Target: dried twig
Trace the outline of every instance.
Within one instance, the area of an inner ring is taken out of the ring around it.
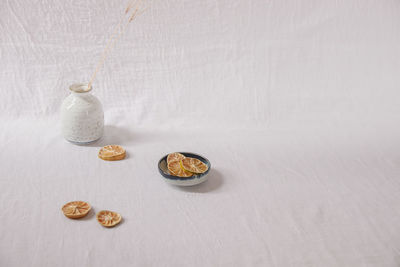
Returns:
[[[123,34],[130,22],[132,22],[138,15],[142,14],[144,10],[138,13],[141,7],[143,0],[131,0],[128,4],[123,15],[120,20],[118,24],[115,28],[105,48],[93,74],[88,84],[88,88],[90,88],[98,72],[104,64],[105,61],[110,51]],[[127,22],[123,25],[124,20],[126,20],[127,16],[132,8],[134,8],[132,14],[128,18]]]

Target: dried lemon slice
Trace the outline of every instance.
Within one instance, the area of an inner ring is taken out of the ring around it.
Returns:
[[[125,149],[118,145],[107,145],[100,149],[98,156],[100,158],[104,160],[113,161],[125,159],[126,153]]]
[[[175,152],[176,153],[172,153],[168,155],[167,159],[167,163],[168,163],[175,161],[179,161],[185,158],[185,156],[179,153]]]
[[[75,219],[83,217],[87,215],[91,208],[91,207],[87,202],[79,201],[75,201],[65,204],[62,208],[62,210],[65,216],[69,218]]]
[[[120,214],[115,212],[106,210],[101,210],[103,211],[98,212],[96,216],[97,219],[100,224],[105,227],[112,227],[120,223],[122,218]]]
[[[184,170],[181,166],[179,161],[173,161],[169,163],[168,164],[168,169],[172,175],[180,177],[191,177],[193,174],[191,172]]]
[[[188,157],[180,161],[181,167],[185,170],[194,173],[203,173],[207,171],[208,170],[208,166],[198,159],[194,158],[188,158]]]

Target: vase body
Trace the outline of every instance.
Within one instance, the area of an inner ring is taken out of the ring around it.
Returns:
[[[63,102],[61,108],[61,123],[62,133],[65,139],[75,144],[88,144],[94,142],[102,137],[104,125],[104,115],[102,106],[99,100],[95,96],[90,93],[91,89],[85,84],[75,84],[70,86],[71,93]]]

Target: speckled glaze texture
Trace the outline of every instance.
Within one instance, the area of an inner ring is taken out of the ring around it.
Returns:
[[[96,97],[89,92],[73,92],[63,101],[61,108],[61,115],[62,133],[65,139],[76,144],[85,144],[93,142],[102,137],[104,125],[104,115],[101,103]]]

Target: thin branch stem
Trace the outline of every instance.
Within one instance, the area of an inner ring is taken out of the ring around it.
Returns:
[[[106,46],[98,63],[96,66],[95,70],[88,84],[88,88],[91,88],[93,82],[98,72],[104,64],[105,61],[110,51],[123,34],[127,28],[128,24],[136,18],[138,14],[138,10],[139,10],[143,0],[131,0],[127,6],[123,15],[120,20],[118,24],[113,31],[112,35],[108,41]],[[129,18],[127,22],[123,26],[123,22],[127,15],[133,6],[137,6],[136,7]],[[140,14],[142,13],[144,12],[140,12]]]

